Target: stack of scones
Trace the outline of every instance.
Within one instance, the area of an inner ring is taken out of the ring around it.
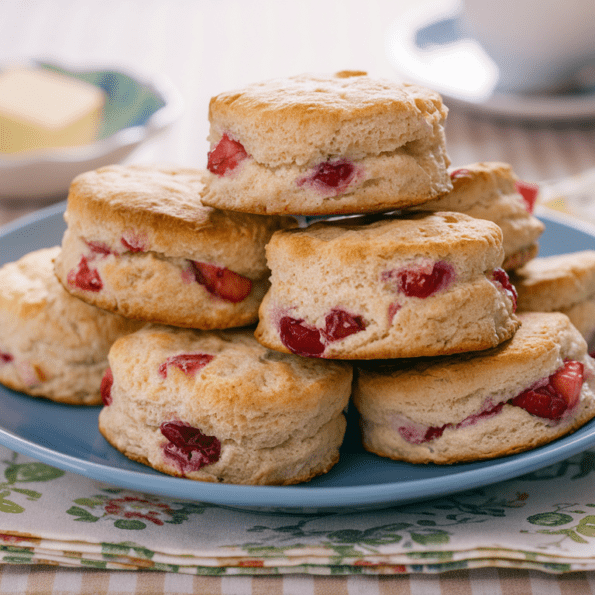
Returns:
[[[61,246],[34,252],[0,269],[0,382],[17,391],[75,405],[101,405],[98,430],[122,454],[171,475],[204,481],[243,484],[294,484],[327,472],[338,461],[350,402],[357,409],[363,447],[379,456],[416,463],[450,464],[514,454],[546,443],[575,430],[595,416],[595,364],[586,347],[595,329],[583,323],[595,299],[595,257],[581,252],[551,261],[536,258],[544,224],[532,214],[538,188],[518,179],[508,164],[479,162],[450,170],[445,137],[446,108],[437,93],[419,86],[372,78],[362,71],[343,71],[330,76],[304,75],[268,81],[212,97],[209,108],[210,148],[205,169],[114,165],[80,175],[71,183],[65,216],[67,227]],[[562,287],[564,302],[546,299]]]

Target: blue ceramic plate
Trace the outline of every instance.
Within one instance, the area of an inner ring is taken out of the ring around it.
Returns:
[[[145,492],[245,509],[297,513],[358,510],[386,507],[444,495],[516,477],[560,461],[595,445],[595,419],[571,435],[529,452],[484,462],[447,466],[415,465],[391,461],[365,452],[359,443],[354,424],[350,425],[340,461],[329,473],[306,484],[280,487],[241,486],[203,483],[168,476],[126,458],[106,442],[97,429],[98,407],[73,407],[35,398],[0,387],[0,444],[59,468],[118,486]],[[65,205],[61,203],[0,230],[0,264],[14,260],[35,249],[59,244],[65,227],[62,216]],[[541,241],[541,255],[595,248],[595,231],[550,214],[541,216],[547,227]]]

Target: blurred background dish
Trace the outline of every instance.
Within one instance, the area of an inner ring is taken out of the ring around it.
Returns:
[[[181,114],[183,107],[181,95],[166,76],[162,75],[151,77],[103,67],[74,67],[54,62],[35,61],[22,64],[11,64],[0,67],[0,76],[9,69],[29,69],[28,73],[39,69],[44,74],[61,75],[100,89],[105,98],[94,141],[74,146],[28,148],[12,152],[8,150],[0,151],[0,200],[18,200],[53,201],[66,196],[70,182],[77,174],[106,165],[120,162],[129,156],[134,150],[171,126]]]
[[[462,21],[461,4],[455,0],[442,0],[410,9],[393,23],[386,36],[386,49],[388,58],[397,72],[402,78],[431,88],[439,92],[449,107],[456,107],[473,113],[510,120],[533,122],[567,122],[592,120],[595,116],[595,81],[574,80],[565,91],[554,92],[526,93],[519,91],[503,90],[502,85],[502,73],[494,60],[479,41],[467,33],[467,29]],[[590,72],[587,62],[580,71],[586,73]]]

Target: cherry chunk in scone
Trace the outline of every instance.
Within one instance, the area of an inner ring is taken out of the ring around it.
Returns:
[[[492,278],[493,282],[497,283],[511,300],[513,304],[513,312],[516,311],[517,305],[517,301],[518,297],[517,290],[511,282],[509,277],[505,270],[501,268],[498,268],[493,271]]]
[[[219,176],[223,176],[233,171],[244,159],[248,158],[248,154],[242,144],[238,141],[231,138],[228,134],[224,134],[219,141],[208,154],[208,158],[207,169],[212,173]]]
[[[328,343],[343,339],[353,334],[364,330],[366,326],[361,316],[352,314],[340,308],[334,308],[325,316],[325,326],[322,330],[307,324],[304,320],[286,316],[282,317],[279,322],[279,333],[282,343],[293,353],[307,357],[322,357]]]
[[[164,455],[176,462],[181,472],[196,471],[203,467],[214,463],[219,460],[221,452],[221,442],[214,436],[206,436],[200,429],[183,422],[177,421],[163,422],[160,426],[161,433],[168,441],[163,447]]]
[[[559,420],[567,410],[571,409],[577,405],[584,380],[584,365],[580,362],[568,359],[563,366],[548,378],[547,382],[527,389],[510,401],[511,404],[522,408],[536,416],[552,420]]]
[[[175,367],[179,369],[184,373],[188,375],[193,376],[201,369],[211,362],[215,357],[214,355],[199,353],[192,353],[188,354],[179,354],[168,358],[159,366],[158,371],[159,375],[163,378],[167,378],[167,372],[169,367]]]
[[[14,357],[10,354],[9,353],[0,351],[0,364],[6,364],[11,363],[14,359]]]
[[[204,286],[208,292],[220,298],[233,303],[238,303],[244,300],[250,293],[252,289],[252,281],[248,278],[232,271],[230,269],[203,262],[190,261],[191,268],[196,282]]]
[[[358,169],[352,162],[345,158],[341,158],[323,162],[317,165],[309,175],[299,179],[296,184],[300,187],[304,185],[310,186],[324,192],[333,191],[336,195],[344,191],[354,180],[358,175]]]
[[[293,353],[307,357],[320,357],[325,349],[325,345],[322,341],[320,330],[313,326],[306,324],[304,320],[298,319],[288,316],[283,316],[279,322],[279,332],[282,343]]]
[[[340,340],[355,333],[362,331],[366,328],[362,316],[351,314],[342,309],[334,308],[325,316],[325,328],[323,333],[327,341],[333,341]]]
[[[454,281],[455,277],[455,272],[454,268],[450,263],[443,261],[436,261],[436,262],[410,266],[399,269],[384,272],[381,277],[383,281],[387,281],[394,285],[396,290],[408,297],[415,297],[423,299],[427,298],[435,294],[444,289]]]
[[[77,268],[70,271],[67,276],[67,282],[72,286],[74,286],[84,291],[97,292],[101,291],[103,287],[103,283],[97,270],[89,266],[87,258],[82,256]]]
[[[114,381],[113,374],[110,368],[108,367],[102,379],[100,386],[100,393],[102,401],[105,406],[108,406],[112,404],[112,400],[111,391]]]

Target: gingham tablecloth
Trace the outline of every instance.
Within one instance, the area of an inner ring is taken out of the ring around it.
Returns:
[[[549,467],[510,481],[426,502],[374,511],[344,514],[291,515],[255,513],[137,493],[84,478],[0,447],[0,563],[0,594],[9,593],[259,593],[282,594],[333,593],[385,593],[448,592],[449,585],[462,592],[488,580],[481,593],[497,593],[501,580],[520,585],[518,592],[542,594],[563,584],[587,592],[595,567],[595,493],[592,488],[595,471],[595,451],[586,451]],[[47,565],[61,565],[60,572]]]

